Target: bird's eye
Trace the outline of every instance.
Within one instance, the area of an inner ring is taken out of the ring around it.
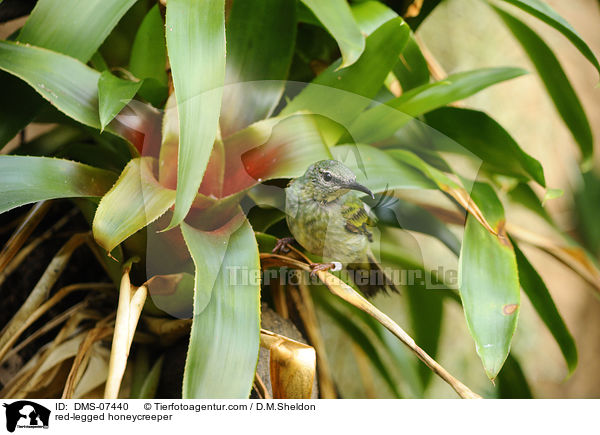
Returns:
[[[332,180],[332,176],[330,172],[323,172],[322,177],[325,180],[323,181],[327,181],[327,182]]]

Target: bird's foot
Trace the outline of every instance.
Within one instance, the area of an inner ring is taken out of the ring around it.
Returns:
[[[318,271],[332,271],[334,272],[339,271],[342,269],[342,265],[340,262],[334,261],[335,262],[323,263],[310,263],[310,265],[311,271],[309,276],[314,277]]]
[[[274,248],[272,251],[274,253],[287,253],[291,250],[289,246],[294,242],[294,238],[292,237],[283,237],[285,238],[278,239]]]

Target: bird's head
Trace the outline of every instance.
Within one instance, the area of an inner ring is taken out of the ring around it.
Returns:
[[[362,192],[374,197],[373,193],[366,187],[357,182],[355,174],[347,167],[337,160],[322,160],[311,165],[307,170],[302,178],[305,183],[305,189],[315,200],[323,202],[330,202],[335,200],[350,190],[354,190]]]

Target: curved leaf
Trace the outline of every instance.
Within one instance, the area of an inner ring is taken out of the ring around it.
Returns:
[[[167,7],[166,26],[167,44],[179,116],[180,134],[178,161],[177,196],[174,213],[168,228],[172,228],[184,220],[195,198],[207,166],[217,131],[225,73],[225,33],[224,0],[170,0]]]
[[[577,365],[577,351],[575,342],[572,336],[568,330],[544,282],[540,276],[517,246],[513,242],[518,267],[520,284],[530,300],[536,311],[550,331],[558,344],[565,359],[570,374],[574,371]]]
[[[98,112],[98,81],[100,74],[74,58],[42,48],[5,41],[0,41],[0,69],[16,76],[26,82],[48,101],[61,111],[70,117],[86,125],[96,128],[100,128]]]
[[[422,85],[409,91],[398,97],[364,112],[353,122],[349,129],[352,136],[357,142],[368,143],[384,139],[392,135],[401,127],[414,118],[435,109],[455,101],[461,100],[478,92],[494,84],[523,75],[527,72],[519,68],[504,67],[486,68],[454,74],[439,82]]]
[[[590,48],[572,26],[546,3],[539,0],[503,0],[506,2],[518,7],[543,21],[557,30],[570,40],[573,44],[592,64],[600,73],[600,64]]]
[[[134,82],[118,78],[107,70],[102,72],[98,81],[98,98],[100,122],[102,131],[129,102],[135,95],[143,82]]]
[[[355,20],[360,29],[364,34],[369,35],[387,21],[398,17],[398,14],[381,2],[369,0],[369,1],[351,4],[351,10]]]
[[[293,54],[296,37],[296,9],[295,0],[247,0],[234,2],[228,15],[227,28],[227,52],[225,85],[220,121],[221,130],[224,137],[270,115],[281,98]]]
[[[342,63],[337,67],[338,69],[347,67],[355,63],[365,49],[365,41],[353,17],[348,4],[345,0],[330,0],[326,1],[318,0],[301,0],[315,15],[337,42],[342,54]]]
[[[369,105],[383,84],[386,77],[398,60],[398,56],[408,40],[409,28],[399,17],[385,23],[367,37],[365,49],[361,57],[350,67],[338,71],[341,60],[335,62],[317,77],[283,109],[282,115],[286,115],[302,110],[306,110],[329,118],[346,127],[363,109]]]
[[[501,9],[494,7],[494,9],[523,47],[536,69],[553,101],[556,108],[578,144],[582,154],[583,163],[588,162],[593,153],[593,138],[589,123],[583,108],[577,96],[559,62],[553,52],[543,40],[523,22]]]
[[[398,79],[404,92],[416,87],[428,83],[430,77],[428,65],[417,43],[414,35],[411,30],[409,39],[405,47],[400,55],[400,61],[396,63],[393,69],[394,74]],[[378,1],[367,1],[351,4],[352,12],[362,32],[368,35],[385,22],[399,15],[386,5]]]
[[[39,0],[20,33],[18,39],[21,43],[26,43],[62,53],[76,58],[83,62],[87,61],[98,48],[120,19],[136,0],[87,0],[83,2],[76,0]],[[0,88],[4,89],[0,94],[0,149],[4,146],[14,135],[33,119],[44,104],[43,100],[24,83],[6,74],[0,74]],[[18,106],[13,103],[19,101]]]
[[[488,168],[497,173],[513,176],[523,179],[532,179],[545,187],[545,181],[543,169],[540,163],[523,151],[509,133],[492,118],[483,112],[469,109],[448,107],[438,109],[426,115],[427,124],[439,131],[480,158]]]
[[[488,184],[476,183],[472,195],[499,236],[492,234],[476,222],[472,215],[468,215],[459,261],[459,288],[468,328],[475,342],[476,350],[482,361],[486,373],[491,380],[495,379],[508,355],[513,335],[516,328],[520,304],[520,292],[517,265],[514,251],[503,229],[504,223],[504,210],[494,191]]]
[[[81,197],[98,197],[104,195],[112,185],[116,177],[114,173],[69,160],[41,157],[0,155],[0,184],[2,188],[0,195],[0,214],[19,206],[47,199]]]
[[[116,183],[100,202],[93,221],[92,229],[95,240],[109,252],[124,240],[161,216],[172,206],[175,200],[175,191],[165,188],[156,181],[154,174],[156,163],[155,159],[148,157],[143,157],[131,160],[124,169]]]
[[[217,272],[209,304],[200,314],[195,311],[183,381],[183,398],[247,398],[253,383],[259,350],[260,324],[260,284],[259,273],[260,269],[258,252],[253,230],[245,219],[241,226],[230,237],[227,231],[223,233],[222,243],[228,243],[220,269],[212,268],[199,271],[203,274],[208,273],[212,276]],[[214,255],[211,250],[204,248],[203,257]]]

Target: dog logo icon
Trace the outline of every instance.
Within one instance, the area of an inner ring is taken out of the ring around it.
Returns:
[[[6,415],[6,427],[9,432],[14,432],[16,428],[48,428],[50,414],[50,410],[34,402],[25,400],[21,400],[8,404],[4,404]]]

